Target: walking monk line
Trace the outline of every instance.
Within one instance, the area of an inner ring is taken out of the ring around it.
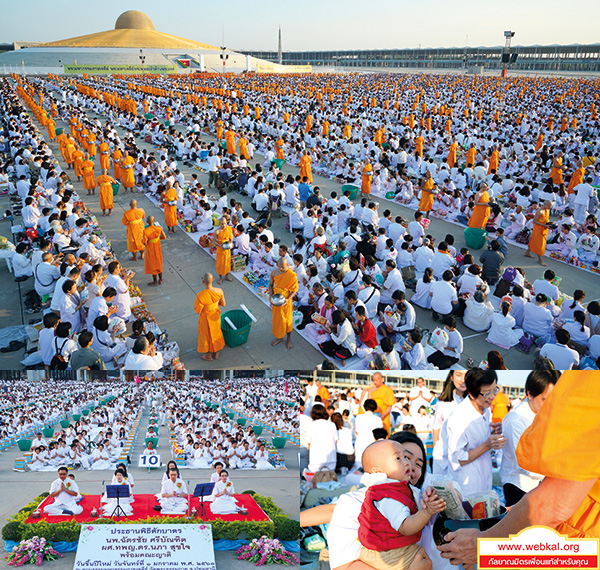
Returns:
[[[201,358],[207,361],[211,361],[219,358],[219,354],[225,345],[221,327],[221,316],[220,307],[226,307],[225,297],[222,289],[213,287],[213,283],[214,279],[212,273],[206,273],[202,279],[205,288],[197,294],[195,301],[194,309],[198,314],[198,352],[202,354]]]
[[[132,255],[131,261],[137,261],[137,253],[140,252],[140,258],[144,260],[144,246],[143,242],[144,222],[145,213],[143,209],[137,207],[137,201],[133,199],[130,203],[130,209],[124,212],[122,220],[122,224],[127,227],[127,249]]]
[[[272,316],[272,330],[276,339],[272,342],[272,346],[276,346],[287,336],[287,340],[286,345],[288,349],[292,349],[291,335],[293,327],[293,298],[298,290],[298,279],[296,273],[288,267],[287,259],[281,257],[278,262],[278,268],[271,273],[269,288],[269,292],[271,300]],[[283,294],[286,302],[280,306],[273,304],[273,295]]]
[[[166,235],[163,229],[159,226],[155,225],[155,218],[150,215],[147,219],[148,227],[144,229],[143,234],[142,241],[145,248],[145,274],[152,275],[153,281],[147,284],[152,287],[163,284],[163,261],[161,240],[166,239]]]

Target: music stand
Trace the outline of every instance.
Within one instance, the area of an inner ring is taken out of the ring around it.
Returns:
[[[210,496],[214,489],[215,485],[214,481],[210,483],[201,483],[196,485],[193,496],[201,498],[200,505],[200,515],[205,517],[207,516],[203,500],[205,496]]]
[[[119,520],[119,516],[127,517],[126,513],[120,505],[120,498],[126,498],[130,496],[130,489],[129,485],[107,485],[106,490],[107,495],[107,499],[117,499],[117,505],[109,517],[114,517],[116,512],[117,521]]]

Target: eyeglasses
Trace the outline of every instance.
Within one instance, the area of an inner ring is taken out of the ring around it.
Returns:
[[[480,396],[485,399],[489,399],[494,397],[499,393],[500,389],[500,388],[497,387],[495,390],[483,393],[480,393]]]

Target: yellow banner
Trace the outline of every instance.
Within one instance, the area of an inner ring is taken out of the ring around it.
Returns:
[[[64,65],[64,74],[82,74],[86,73],[95,74],[133,74],[137,73],[160,74],[176,73],[177,69],[175,65]]]

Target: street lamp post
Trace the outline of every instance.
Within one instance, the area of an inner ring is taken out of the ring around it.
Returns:
[[[226,70],[226,61],[230,55],[225,53],[226,49],[228,49],[224,46],[221,46],[222,53],[220,55],[220,59],[222,60],[223,68],[223,75],[225,74]]]
[[[515,34],[515,32],[511,31],[504,31],[505,42],[505,46],[502,53],[501,68],[501,74],[504,79],[507,75],[507,71],[510,63],[511,55],[511,41]]]

